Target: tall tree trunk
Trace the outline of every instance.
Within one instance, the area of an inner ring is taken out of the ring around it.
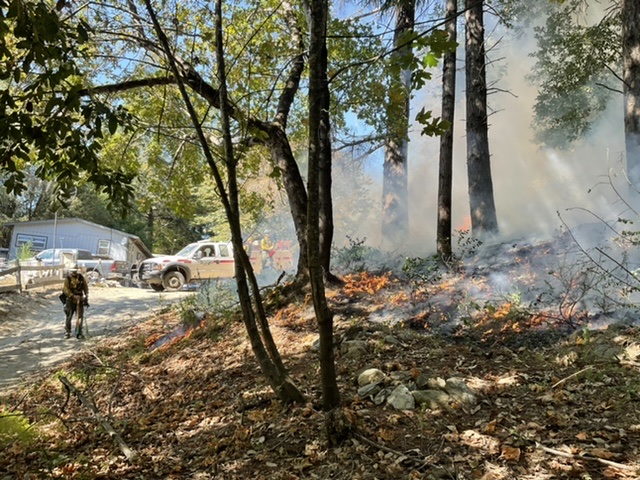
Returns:
[[[473,0],[465,0],[466,10],[466,119],[467,141],[467,167],[471,222],[473,236],[479,238],[498,233],[498,224],[493,192],[488,137],[486,70],[486,60],[484,42],[483,1]]]
[[[640,189],[640,3],[636,0],[622,0],[621,7],[623,52],[624,106],[625,104],[624,119],[627,173],[633,188]]]
[[[151,241],[149,247],[153,251],[156,241],[155,234],[155,217],[153,207],[150,207],[147,216],[147,225],[148,235]]]
[[[327,51],[326,38],[328,11],[328,0],[309,0],[308,15],[310,37],[309,56],[309,160],[307,186],[308,200],[308,252],[309,271],[315,311],[320,333],[320,355],[321,377],[324,410],[330,412],[339,408],[340,396],[336,377],[333,338],[333,315],[328,306],[324,289],[320,239],[321,195],[323,176],[322,169],[329,165],[331,154],[329,104],[330,100],[327,73]],[[327,415],[327,432],[329,443],[333,445],[342,442],[343,430],[335,428],[342,423],[335,421],[335,414]]]
[[[440,143],[437,225],[437,252],[441,260],[447,262],[452,256],[452,188],[453,164],[453,142],[455,107],[456,65],[456,48],[445,55],[443,63],[443,80],[442,109],[441,120],[449,122],[450,128],[441,136]],[[448,35],[448,40],[453,42],[457,41],[457,0],[446,0],[446,31]]]
[[[321,147],[322,151],[320,156],[319,173],[319,205],[320,209],[319,214],[319,247],[320,263],[324,278],[328,281],[332,281],[337,278],[330,273],[331,261],[331,249],[334,231],[333,212],[332,195],[331,191],[332,185],[332,156],[329,127],[327,129],[326,136],[323,140]],[[328,86],[327,84],[326,93],[322,107],[323,116],[326,117],[327,125],[329,125],[329,117],[330,99]]]
[[[218,73],[221,85],[217,102],[220,109],[222,119],[225,160],[228,170],[228,180],[230,188],[228,193],[224,182],[185,86],[185,83],[166,36],[158,21],[150,0],[143,0],[161,43],[172,73],[174,76],[197,136],[219,192],[231,230],[234,249],[234,258],[240,273],[236,277],[243,318],[253,351],[265,377],[280,400],[286,403],[303,401],[304,397],[300,391],[291,381],[281,362],[270,359],[257,327],[246,280],[244,268],[246,253],[242,247],[242,242],[238,201],[237,180],[235,173],[236,163],[234,157],[229,124],[230,106],[227,100],[222,37],[221,12],[221,0],[216,1],[216,38]]]
[[[385,157],[383,167],[382,231],[382,242],[385,247],[395,247],[407,239],[409,230],[408,193],[408,141],[410,106],[411,74],[410,69],[405,69],[400,72],[398,79],[394,77],[391,81],[387,111],[387,126],[388,130],[385,148]],[[391,61],[400,56],[409,55],[412,50],[411,43],[406,43],[406,34],[414,29],[415,19],[415,0],[400,0],[396,8],[396,22],[394,36],[394,47],[396,51],[392,57]]]
[[[301,278],[306,278],[308,271],[307,222],[307,193],[304,186],[304,182],[284,128],[277,124],[268,125],[266,130],[269,136],[267,143],[273,160],[280,170],[283,183],[287,196],[299,247],[299,256],[296,277]]]

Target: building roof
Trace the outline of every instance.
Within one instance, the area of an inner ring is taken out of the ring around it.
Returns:
[[[113,228],[105,226],[76,217],[70,217],[68,218],[64,218],[44,220],[27,221],[17,222],[7,222],[2,225],[5,226],[12,226],[14,227],[24,225],[48,225],[57,223],[57,225],[73,223],[82,223],[92,227],[104,230],[111,232],[115,232],[126,237],[136,245],[148,258],[152,256],[151,252],[138,236]]]

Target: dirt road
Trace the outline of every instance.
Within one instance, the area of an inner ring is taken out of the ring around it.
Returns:
[[[60,287],[13,293],[0,294],[0,389],[17,383],[31,373],[50,367],[68,358],[81,349],[134,324],[166,306],[194,294],[191,292],[157,293],[147,289],[120,287],[107,287],[91,286],[90,291],[90,308],[86,310],[85,320],[88,331],[87,340],[79,341],[74,338],[64,340],[64,315],[62,305],[58,298]]]

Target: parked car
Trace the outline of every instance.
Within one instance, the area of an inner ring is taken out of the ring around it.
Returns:
[[[138,273],[139,282],[149,285],[154,291],[176,291],[182,289],[185,284],[219,278],[233,278],[235,274],[235,264],[233,256],[233,248],[231,243],[206,241],[201,241],[188,245],[174,255],[148,258],[140,263]],[[262,265],[260,258],[254,259],[252,256],[251,261],[257,275],[261,272]]]
[[[96,280],[101,278],[117,280],[123,279],[129,275],[129,266],[127,262],[116,260],[103,256],[93,255],[90,251],[81,249],[60,248],[44,250],[34,257],[37,264],[46,266],[61,265],[64,257],[68,258],[73,262],[77,263],[78,267],[86,271],[88,278]]]

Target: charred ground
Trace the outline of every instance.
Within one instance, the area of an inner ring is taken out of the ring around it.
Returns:
[[[277,289],[269,294],[272,330],[291,374],[310,400],[306,405],[282,407],[265,384],[245,338],[243,327],[232,311],[207,313],[202,321],[183,305],[163,312],[118,337],[92,347],[61,368],[3,395],[0,465],[8,478],[335,479],[385,479],[398,478],[473,479],[638,478],[640,474],[640,330],[625,313],[625,321],[595,308],[580,285],[588,281],[583,267],[574,275],[565,263],[562,282],[539,282],[539,266],[555,279],[548,263],[558,244],[510,244],[497,245],[489,254],[494,266],[477,258],[450,274],[396,275],[384,272],[344,275],[345,285],[327,292],[335,315],[338,372],[345,414],[355,426],[353,436],[340,448],[328,449],[324,442],[318,362],[313,346],[317,336],[310,296],[284,301]],[[434,378],[462,377],[477,394],[478,404],[401,411],[358,395],[357,376],[368,367],[382,370],[389,386],[425,375]],[[64,376],[89,400],[137,456],[130,461],[88,409],[67,392],[58,377]],[[346,352],[341,345],[359,338],[367,347],[357,355]],[[180,327],[180,333],[156,349],[159,339]]]

